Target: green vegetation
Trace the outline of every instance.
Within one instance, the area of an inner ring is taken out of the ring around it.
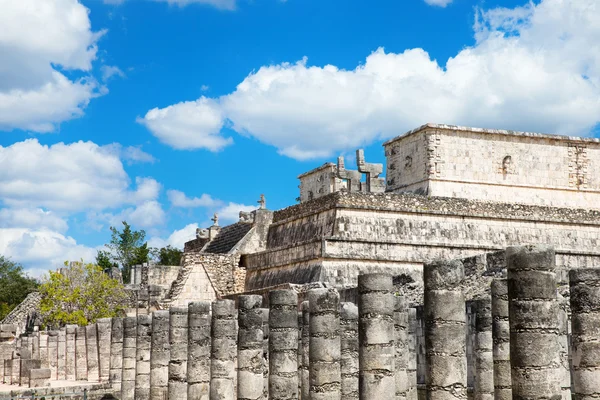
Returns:
[[[159,249],[153,248],[152,252],[154,256],[157,260],[159,264],[164,265],[180,265],[180,261],[183,253],[182,251],[169,245]]]
[[[65,262],[65,268],[58,271],[50,271],[48,277],[44,279],[39,288],[42,298],[40,305],[40,310],[46,326],[62,326],[66,324],[75,324],[84,325],[95,322],[100,318],[114,317],[122,314],[126,305],[127,295],[121,283],[105,274],[102,267],[94,264],[86,264],[82,262],[70,263]]]
[[[99,251],[97,258],[98,263],[103,262],[102,266],[104,269],[107,261],[110,263],[110,258],[112,255],[112,262],[121,266],[123,279],[124,282],[130,282],[131,266],[144,263],[149,261],[150,250],[147,246],[145,239],[146,234],[144,230],[136,231],[132,230],[130,225],[125,221],[123,221],[124,228],[121,232],[116,228],[111,226],[111,239],[110,243],[106,245],[110,250],[111,256],[107,252]]]
[[[24,273],[22,266],[0,255],[0,320],[4,319],[6,315],[26,298],[29,293],[37,290],[38,283],[35,279],[28,276]]]

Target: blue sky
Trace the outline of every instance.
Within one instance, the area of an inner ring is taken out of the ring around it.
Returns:
[[[595,136],[600,118],[600,8],[596,0],[485,1],[455,0],[353,1],[273,0],[0,0],[0,159],[0,253],[22,263],[35,276],[67,259],[92,259],[98,248],[109,240],[109,227],[124,219],[146,232],[152,246],[181,246],[217,211],[224,223],[235,222],[238,211],[253,209],[261,193],[266,195],[268,208],[278,209],[295,203],[298,192],[296,176],[342,154],[352,158],[355,148],[364,147],[368,161],[383,162],[381,142],[427,122],[433,122],[587,136]]]

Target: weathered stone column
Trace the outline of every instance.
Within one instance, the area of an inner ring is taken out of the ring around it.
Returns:
[[[99,363],[99,373],[101,382],[108,382],[110,377],[110,360],[111,338],[111,318],[102,318],[97,320],[97,332]]]
[[[474,400],[494,400],[494,372],[492,326],[491,303],[490,298],[474,300],[475,318],[475,347],[474,351],[475,357],[475,371],[474,394]]]
[[[359,366],[358,321],[358,309],[356,304],[345,302],[340,304],[341,354],[341,387],[342,399],[359,399]]]
[[[168,395],[170,348],[169,332],[170,322],[170,315],[169,310],[158,310],[153,313],[152,320],[151,352],[150,357],[150,400],[165,400]]]
[[[564,298],[560,293],[557,293],[557,300],[559,309],[558,316],[558,325],[559,329],[558,334],[558,343],[560,364],[561,382],[561,392],[563,400],[571,400],[571,369],[569,357],[569,350],[570,344],[568,331],[569,325],[568,314],[569,304],[569,300]]]
[[[299,356],[303,362],[298,362],[301,364],[299,381],[301,384],[300,398],[305,400],[310,398],[309,369],[310,360],[309,356],[310,340],[310,329],[309,324],[310,318],[309,301],[303,301],[301,305],[302,321],[301,348],[301,353]]]
[[[558,310],[555,268],[555,254],[552,248],[544,246],[526,246],[522,247],[509,247],[506,251],[510,328],[510,350],[512,389],[513,399],[561,399],[561,378],[558,342]]]
[[[170,307],[170,338],[171,356],[168,369],[169,373],[168,389],[169,395],[169,400],[187,400],[187,361],[188,339],[188,307]]]
[[[123,318],[112,318],[111,323],[111,335],[110,358],[110,381],[114,390],[119,394],[121,390],[122,374],[123,348]]]
[[[395,356],[394,337],[394,322],[393,318],[394,306],[393,284],[391,276],[384,274],[367,274],[358,276],[359,341],[359,395],[361,400],[391,400],[395,398],[394,360]]]
[[[41,368],[49,368],[48,357],[48,333],[46,332],[40,332],[40,358],[42,362],[41,366],[43,367]]]
[[[269,400],[298,399],[297,346],[298,332],[297,309],[297,293],[293,290],[274,290],[269,293],[270,310],[269,315],[269,395]]]
[[[150,396],[150,365],[151,339],[152,333],[151,328],[152,320],[151,315],[138,315],[137,319],[136,348],[136,362],[135,385],[135,400],[149,400]]]
[[[466,324],[465,299],[460,286],[464,277],[464,268],[462,262],[455,260],[450,262],[442,261],[433,263],[424,266],[424,306],[426,358],[427,362],[426,385],[427,396],[428,400],[467,399]]]
[[[77,379],[76,370],[76,335],[77,325],[66,325],[66,366],[65,364],[66,372],[66,379],[73,381]]]
[[[574,399],[579,400],[590,400],[600,398],[600,268],[569,270],[570,290],[572,349],[572,355]]]
[[[51,371],[51,379],[56,380],[58,379],[57,371],[58,349],[58,331],[54,330],[48,332],[48,364]]]
[[[96,324],[92,324],[85,327],[86,331],[87,362],[88,378],[88,382],[98,382],[99,380],[98,344],[97,337],[97,328]]]
[[[217,300],[212,303],[212,337],[211,360],[211,372],[210,395],[210,399],[231,400],[236,398],[236,391],[234,386],[235,364],[235,360],[237,353],[236,340],[237,340],[236,317],[235,302],[232,300]]]
[[[298,336],[297,355],[298,369],[298,398],[302,399],[302,390],[303,380],[302,382],[303,374],[303,364],[302,349],[303,351],[302,344],[302,337],[304,333],[303,320],[303,314],[300,306],[300,311],[297,312],[298,318],[298,325],[299,329]]]
[[[66,380],[66,328],[61,328],[58,332],[57,355],[57,376],[59,380]]]
[[[417,340],[416,336],[417,326],[417,309],[412,307],[408,309],[408,354],[407,377],[407,400],[418,400],[417,379],[417,351],[416,346]]]
[[[506,279],[493,279],[491,285],[492,307],[492,317],[493,355],[494,371],[493,375],[494,381],[494,396],[495,400],[512,400],[512,394],[511,370],[510,361],[510,335],[509,320],[508,291]]]
[[[263,332],[263,395],[264,399],[269,399],[269,378],[270,374],[269,367],[269,309],[267,308],[262,308]]]
[[[338,292],[334,289],[310,289],[308,295],[310,311],[309,330],[310,328],[309,360],[310,400],[330,400],[341,399],[341,368],[340,364],[341,354],[339,309],[340,305]]]
[[[121,394],[121,400],[133,400],[135,396],[136,358],[137,326],[137,321],[136,317],[127,317],[123,319],[123,330],[122,371]]]
[[[35,359],[40,360],[40,340],[39,331],[36,331],[31,338],[32,342],[32,358]]]
[[[78,326],[76,330],[76,380],[87,381],[88,377],[87,352],[86,335],[86,326]]]
[[[243,295],[238,297],[238,320],[239,324],[238,341],[238,399],[257,400],[263,398],[263,381],[262,358],[263,346],[262,313],[260,308],[262,304],[262,296],[258,295]]]
[[[210,368],[211,346],[211,326],[210,311],[211,307],[210,302],[193,302],[188,305],[188,351],[187,368],[188,398],[196,400],[208,400],[210,393]]]
[[[408,365],[408,311],[405,300],[403,296],[395,296],[394,322],[395,336],[395,369],[396,399],[399,400],[406,400],[408,389],[408,377],[407,373]]]

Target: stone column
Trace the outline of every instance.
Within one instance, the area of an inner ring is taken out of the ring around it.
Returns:
[[[465,300],[461,286],[464,276],[464,268],[462,262],[455,260],[447,262],[442,261],[429,264],[424,266],[424,305],[426,358],[427,362],[426,384],[427,398],[431,400],[467,399],[466,323]]]
[[[268,400],[269,397],[269,358],[269,308],[262,308],[263,332],[263,397]]]
[[[170,307],[170,331],[169,335],[170,339],[171,355],[168,369],[169,373],[168,389],[169,395],[169,400],[187,400],[187,366],[188,334],[188,307]]]
[[[169,310],[158,310],[153,313],[152,320],[151,352],[150,357],[150,400],[165,400],[168,395],[169,367],[170,355],[169,327],[170,315]]]
[[[395,398],[394,359],[395,355],[394,338],[394,322],[393,318],[394,306],[394,300],[392,278],[386,274],[367,274],[358,276],[359,341],[359,395],[361,400],[391,400]]]
[[[212,336],[210,399],[232,400],[236,398],[236,389],[234,385],[235,367],[235,361],[237,354],[236,342],[237,338],[235,301],[231,300],[218,300],[212,303]]]
[[[210,393],[210,367],[211,345],[211,326],[210,311],[211,307],[210,302],[193,302],[188,305],[188,353],[187,366],[188,398],[196,400],[208,400]]]
[[[474,400],[494,400],[494,372],[492,326],[491,303],[490,298],[474,300],[475,318],[475,371],[474,394]]]
[[[417,351],[416,346],[417,340],[416,336],[417,328],[417,312],[416,308],[408,308],[408,353],[407,376],[407,400],[418,400],[417,379]]]
[[[589,400],[600,398],[600,272],[600,268],[569,270],[570,290],[572,349],[572,354],[574,399]]]
[[[558,335],[558,341],[560,365],[561,381],[561,391],[563,400],[571,400],[571,367],[569,357],[570,344],[568,331],[569,325],[568,313],[569,305],[569,300],[564,298],[560,293],[557,293],[557,300],[559,309],[558,316],[558,324],[559,328]]]
[[[40,332],[40,358],[42,362],[42,368],[49,368],[48,357],[48,333],[46,332]]]
[[[262,312],[260,308],[262,304],[262,296],[258,295],[243,295],[238,297],[238,320],[239,324],[238,341],[238,399],[257,400],[263,398],[263,380],[262,359],[263,345]]]
[[[127,317],[123,319],[123,329],[122,370],[121,393],[121,400],[135,400],[135,395],[136,362],[137,322],[136,317]]]
[[[559,328],[556,278],[555,269],[555,254],[552,248],[544,246],[527,246],[525,247],[509,247],[506,251],[510,328],[510,348],[512,391],[513,399],[561,399],[561,378],[558,339]]]
[[[111,335],[110,358],[110,381],[115,392],[120,393],[121,390],[123,357],[123,318],[112,318],[111,323]]]
[[[493,360],[494,370],[493,374],[494,384],[494,396],[495,400],[512,400],[512,389],[510,359],[510,337],[509,320],[508,291],[506,279],[493,279],[491,285],[492,307],[492,312]]]
[[[57,367],[58,355],[58,331],[54,330],[48,332],[48,364],[51,371],[51,380],[58,380],[58,371]]]
[[[303,320],[303,314],[301,310],[301,305],[300,310],[297,314],[298,316],[298,325],[299,329],[298,336],[297,355],[298,369],[298,393],[299,399],[302,399],[303,373],[303,367],[304,369],[303,363],[304,361],[302,355],[303,348],[302,347],[302,337],[304,333]]]
[[[66,380],[66,328],[61,328],[58,332],[57,355],[57,379],[62,380]]]
[[[358,309],[356,304],[345,302],[340,304],[341,354],[341,387],[342,399],[359,399],[359,355],[358,332]]]
[[[310,400],[341,400],[341,372],[340,361],[341,357],[339,307],[339,293],[334,289],[327,289],[319,288],[308,291],[310,314],[309,326],[310,332],[309,357],[309,374]]]
[[[407,373],[408,365],[408,311],[405,300],[403,296],[395,296],[394,322],[395,334],[395,369],[396,399],[399,400],[406,400],[408,389],[408,377]]]
[[[151,328],[152,320],[151,315],[138,315],[137,320],[136,345],[135,390],[135,400],[149,400],[150,396],[150,365],[151,339],[152,333]]]
[[[40,339],[39,335],[40,335],[39,331],[36,331],[31,338],[32,342],[32,358],[38,360],[40,360]]]
[[[97,326],[99,357],[99,364],[100,382],[108,382],[110,377],[110,360],[111,338],[111,318],[102,318],[97,320],[96,326]]]
[[[92,324],[85,327],[86,331],[87,362],[88,378],[88,382],[99,382],[99,364],[98,360],[99,356],[98,349],[97,332],[97,328],[96,324]]]
[[[79,325],[76,329],[76,379],[79,381],[87,381],[88,377],[87,355],[86,334],[86,330],[85,326],[79,327]]]
[[[269,293],[270,310],[269,315],[269,372],[269,400],[298,399],[297,343],[298,333],[297,308],[297,293],[293,290],[274,290]]]
[[[76,369],[76,335],[77,325],[66,325],[66,379],[72,381],[77,380]]]
[[[300,399],[310,399],[309,370],[310,359],[309,356],[310,340],[309,323],[310,319],[309,302],[304,300],[301,305],[302,321],[301,348],[301,354],[298,356],[302,359],[299,380],[301,383]]]

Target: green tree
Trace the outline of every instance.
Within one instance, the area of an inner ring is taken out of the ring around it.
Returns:
[[[96,264],[102,268],[105,271],[109,270],[114,267],[118,267],[118,264],[112,261],[111,256],[112,255],[108,252],[103,250],[99,250],[97,253],[96,260]]]
[[[111,241],[107,246],[111,251],[113,260],[119,264],[122,268],[123,282],[130,282],[131,266],[138,264],[148,262],[149,258],[149,250],[145,241],[145,230],[136,231],[132,230],[130,225],[126,221],[122,221],[124,227],[121,232],[116,228],[111,226]]]
[[[38,282],[24,273],[22,266],[0,255],[0,320],[4,319],[6,315],[26,298],[28,294],[36,290],[38,286]]]
[[[62,326],[66,324],[75,324],[84,325],[95,322],[100,318],[114,317],[122,314],[126,306],[127,294],[122,284],[118,281],[109,277],[100,266],[93,264],[85,264],[81,262],[65,263],[66,267],[56,271],[50,271],[49,276],[44,279],[39,289],[42,296],[40,304],[40,310],[45,326]]]
[[[168,246],[158,249],[154,249],[155,255],[159,264],[164,265],[180,265],[181,258],[183,253],[181,250],[168,245]]]

